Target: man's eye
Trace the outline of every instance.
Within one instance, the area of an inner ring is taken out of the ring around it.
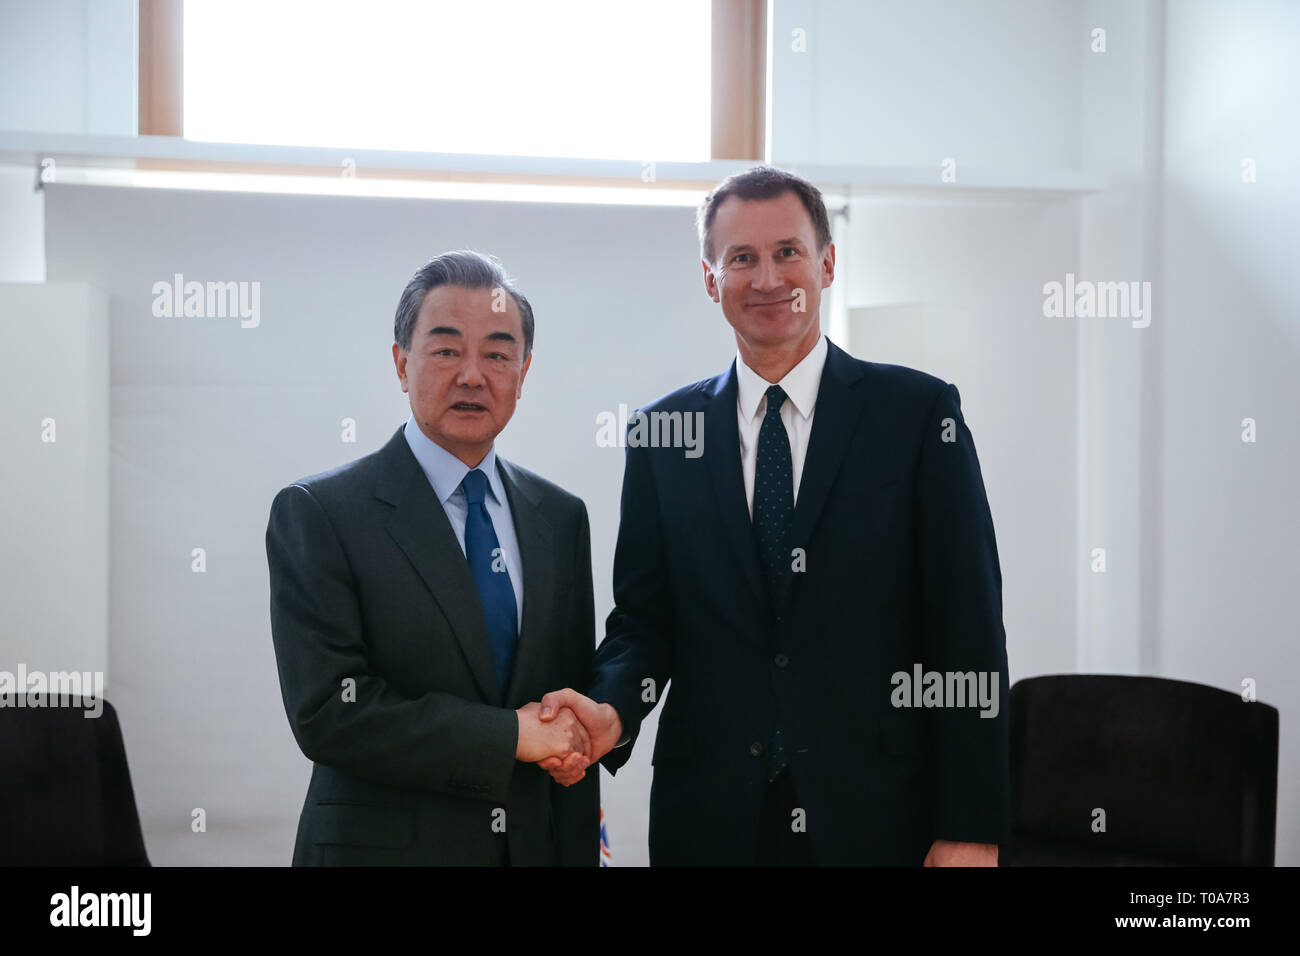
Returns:
[[[782,251],[784,252],[786,251],[798,254],[797,253],[797,250],[792,247],[783,247]]]
[[[732,262],[737,262],[749,256],[749,254],[739,254],[733,258]]]
[[[453,354],[453,350],[447,348],[437,350],[432,354],[439,356],[449,356]]]

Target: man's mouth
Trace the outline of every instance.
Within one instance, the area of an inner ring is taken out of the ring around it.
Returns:
[[[780,306],[787,306],[793,301],[793,297],[771,302],[764,302],[754,303],[750,306],[753,308],[768,308]]]
[[[452,410],[463,412],[486,412],[486,406],[475,402],[456,402],[451,406]]]

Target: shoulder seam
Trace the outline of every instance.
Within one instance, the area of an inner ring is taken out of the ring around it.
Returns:
[[[358,580],[350,558],[343,544],[342,537],[339,533],[332,518],[308,486],[299,482],[295,482],[288,486],[301,488],[324,518],[343,558],[351,581],[355,584]]]

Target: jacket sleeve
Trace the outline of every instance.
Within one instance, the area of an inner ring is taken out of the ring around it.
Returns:
[[[676,619],[658,498],[647,448],[631,444],[627,447],[613,575],[614,607],[606,622],[606,636],[593,659],[593,680],[588,696],[597,701],[610,703],[618,713],[629,743],[610,751],[601,761],[613,774],[629,759],[643,720],[663,696],[671,675],[672,649]]]
[[[558,845],[558,858],[560,865],[591,866],[599,864],[600,775],[598,766],[592,766],[582,781],[567,788],[553,781],[549,781]],[[572,650],[566,661],[567,677],[566,686],[583,687],[589,670],[595,638],[594,603],[589,520],[585,505],[580,505],[573,577],[576,590],[573,603],[573,614],[563,638]]]
[[[921,582],[924,670],[982,676],[992,706],[941,707],[933,713],[936,785],[934,838],[962,842],[1005,843],[1010,830],[1009,729],[1009,688],[1001,593],[1002,583],[993,524],[973,439],[962,415],[958,389],[949,383],[939,391],[922,440],[917,471],[917,548]]]
[[[403,696],[371,668],[355,577],[330,519],[310,490],[301,484],[282,488],[273,501],[265,538],[270,579],[270,620],[283,700],[290,725],[301,751],[311,760],[387,786],[426,789],[501,803],[505,801],[514,767],[518,730],[515,712],[432,691],[415,698]]]

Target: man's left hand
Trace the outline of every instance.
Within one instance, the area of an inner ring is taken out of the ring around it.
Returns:
[[[922,866],[987,866],[996,867],[998,858],[998,846],[994,844],[960,842],[937,840],[932,844]]]
[[[591,750],[587,755],[571,754],[564,758],[552,756],[538,762],[538,766],[550,773],[555,781],[567,787],[583,779],[588,766],[597,763],[622,737],[622,724],[615,709],[608,703],[598,703],[570,688],[545,694],[541,701],[539,719],[544,722],[554,719],[563,708],[570,708],[586,729],[590,737]]]

